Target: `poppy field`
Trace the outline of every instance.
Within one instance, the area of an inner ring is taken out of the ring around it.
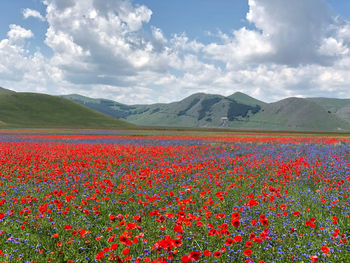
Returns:
[[[350,140],[346,138],[335,138],[323,136],[287,136],[283,135],[229,136],[156,136],[32,134],[28,135],[15,134],[11,135],[0,135],[0,262],[218,262],[349,262],[350,256]]]

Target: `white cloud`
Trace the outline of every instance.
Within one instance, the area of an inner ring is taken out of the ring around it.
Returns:
[[[67,2],[62,6],[58,7],[58,1],[46,0],[47,8],[47,19],[49,26],[45,43],[55,52],[52,60],[56,66],[64,71],[66,79],[76,84],[82,83],[120,85],[125,76],[138,74],[139,71],[151,69],[157,71],[164,63],[161,55],[156,52],[151,42],[144,39],[138,32],[144,23],[149,23],[152,12],[146,6],[133,6],[129,1],[98,1],[90,0]],[[158,38],[161,32],[158,31]]]
[[[250,8],[246,18],[257,27],[261,31],[263,35],[267,36],[274,49],[274,53],[267,57],[269,61],[282,64],[293,65],[321,63],[323,58],[318,53],[316,47],[320,45],[320,42],[327,32],[328,27],[333,21],[333,15],[329,6],[324,1],[318,0],[310,0],[306,1],[302,0],[287,1],[273,0],[249,0]]]
[[[233,61],[241,62],[242,61],[253,63],[273,63],[294,66],[309,64],[320,64],[329,63],[331,54],[326,54],[318,52],[323,40],[329,33],[329,27],[334,22],[334,18],[330,8],[323,0],[310,0],[306,1],[302,0],[287,1],[273,0],[249,0],[249,11],[246,16],[248,21],[254,25],[256,29],[249,29],[244,28],[234,31],[231,38],[226,36],[224,44],[213,43],[207,47],[206,52],[215,58],[227,62],[229,57]]]
[[[152,27],[152,34],[155,40],[163,44],[166,44],[167,42],[167,40],[164,36],[162,31],[161,30],[161,29],[154,27]]]
[[[45,0],[48,28],[45,43],[53,50],[53,56],[47,59],[39,51],[33,54],[26,49],[26,41],[34,36],[31,31],[16,25],[11,25],[6,39],[0,40],[0,78],[4,81],[1,85],[9,88],[26,89],[57,94],[78,93],[90,96],[111,98],[124,103],[137,103],[168,102],[180,99],[195,92],[217,93],[227,95],[239,90],[267,101],[273,101],[288,96],[346,96],[350,81],[350,22],[343,18],[336,16],[324,0],[296,0],[292,1],[270,0],[249,0],[249,11],[246,18],[252,25],[248,28],[244,27],[228,33],[219,32],[219,40],[206,44],[195,39],[191,39],[184,33],[166,37],[161,28],[153,27],[151,21],[152,11],[144,5],[138,5],[128,0]],[[37,11],[28,9],[23,11],[24,17],[39,17]]]
[[[0,72],[1,86],[20,91],[33,91],[50,93],[54,93],[53,87],[56,88],[61,85],[68,86],[70,85],[62,80],[62,73],[59,69],[51,65],[50,60],[46,58],[39,52],[31,53],[26,47],[26,41],[34,36],[32,32],[17,25],[10,25],[10,29],[7,34],[8,38],[0,40]]]
[[[38,19],[42,21],[45,21],[45,18],[41,15],[39,11],[27,8],[25,9],[24,9],[22,13],[23,13],[23,17],[26,19],[30,18],[28,17],[33,17]]]
[[[349,54],[349,48],[342,43],[342,42],[338,40],[333,37],[324,38],[319,49],[319,52],[324,55],[329,56],[343,56]]]
[[[266,37],[258,32],[242,28],[242,29],[235,31],[232,38],[227,38],[227,36],[224,37],[225,42],[224,44],[212,43],[208,45],[204,48],[205,52],[209,58],[222,61],[228,64],[226,65],[231,68],[233,65],[238,64],[250,62],[252,61],[257,62],[265,56],[274,53],[273,48],[271,44]]]
[[[31,30],[29,30],[25,29],[18,25],[12,24],[9,26],[10,30],[7,34],[8,38],[9,36],[9,41],[14,42],[19,41],[23,41],[24,39],[31,38],[34,36]]]
[[[17,25],[13,24],[9,26],[10,29],[7,34],[8,38],[0,41],[0,62],[1,60],[0,69],[0,76],[2,80],[9,80],[18,81],[22,79],[24,74],[30,69],[28,58],[27,60],[28,52],[24,47],[24,43],[26,39],[33,37],[33,33],[29,30],[27,30]]]

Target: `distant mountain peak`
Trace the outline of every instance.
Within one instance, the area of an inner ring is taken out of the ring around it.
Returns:
[[[245,96],[250,97],[250,96],[242,92],[238,91],[237,91],[230,96],[241,96],[241,95]]]
[[[261,106],[267,103],[264,102],[259,100],[258,100],[244,93],[238,91],[233,94],[227,97],[234,100],[240,103],[246,104],[254,106],[257,105]]]

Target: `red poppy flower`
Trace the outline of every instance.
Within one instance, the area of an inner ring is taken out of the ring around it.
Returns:
[[[115,243],[111,245],[111,250],[116,250],[118,248],[118,244],[116,243]]]
[[[312,263],[313,262],[317,262],[318,260],[318,256],[316,255],[314,255],[310,257]]]
[[[251,241],[247,241],[246,243],[246,247],[252,247],[253,246],[253,242]]]
[[[325,254],[329,253],[330,251],[329,247],[325,246],[322,246],[321,249]]]
[[[195,261],[199,260],[199,259],[201,255],[201,253],[197,251],[192,251],[191,253],[190,251],[189,257],[190,259]]]
[[[230,238],[227,238],[225,242],[225,245],[228,246],[232,245],[234,242],[234,240]]]
[[[299,215],[300,217],[300,212],[299,211],[295,211],[294,213],[293,211],[293,215],[298,217]]]
[[[240,236],[235,236],[234,239],[235,242],[239,242],[242,241],[242,237]]]
[[[220,251],[216,251],[212,254],[216,257],[220,257],[221,256],[221,252]]]
[[[183,229],[182,229],[181,225],[175,225],[173,231],[179,233],[183,233]]]
[[[187,263],[191,261],[191,260],[188,256],[184,255],[186,256],[182,256],[181,259],[182,263]]]
[[[234,227],[238,228],[236,227],[239,227],[240,223],[238,220],[234,219],[232,221],[231,219],[231,223]]]
[[[245,256],[250,256],[252,254],[252,250],[250,249],[245,249],[243,253],[244,253]]]
[[[96,255],[96,260],[100,260],[104,257],[104,253],[105,252],[101,251],[97,253],[99,254]]]

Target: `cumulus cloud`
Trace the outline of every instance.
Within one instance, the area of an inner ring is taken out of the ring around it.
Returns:
[[[243,28],[234,32],[231,38],[227,37],[227,35],[223,36],[224,44],[216,43],[212,43],[208,45],[204,48],[204,52],[206,53],[208,58],[222,61],[226,63],[227,67],[231,69],[237,65],[245,64],[253,61],[256,63],[264,59],[268,55],[272,54],[274,52],[272,44],[268,41],[267,37],[255,31],[249,30]]]
[[[326,36],[329,25],[333,23],[333,15],[331,9],[324,1],[316,0],[307,0],[309,1],[299,0],[290,1],[284,0],[249,0],[250,8],[246,18],[257,27],[269,40],[275,51],[267,58],[273,62],[291,65],[320,63],[324,62],[318,53],[315,47],[319,46],[322,39]]]
[[[59,1],[46,0],[47,8],[47,19],[49,26],[46,36],[46,43],[54,52],[53,63],[64,71],[67,79],[77,84],[88,82],[95,84],[111,84],[120,85],[123,81],[123,76],[134,75],[141,71],[151,69],[155,71],[160,70],[159,65],[163,66],[162,55],[157,53],[151,41],[147,40],[138,32],[144,23],[148,23],[151,17],[152,11],[144,6],[134,6],[128,1],[96,1],[92,0],[78,1],[66,1],[64,5],[58,6]],[[159,41],[160,31],[157,36]]]
[[[349,52],[349,48],[340,40],[338,40],[333,37],[329,37],[322,40],[321,45],[319,48],[319,50],[320,54],[332,57],[337,56],[343,56],[348,54]]]
[[[184,33],[177,33],[168,38],[163,34],[162,29],[152,26],[152,11],[146,5],[138,5],[128,0],[45,0],[46,10],[45,18],[48,24],[45,42],[53,51],[53,57],[45,57],[39,51],[33,54],[26,49],[26,41],[34,36],[30,30],[12,24],[6,38],[0,41],[0,77],[5,80],[9,87],[26,87],[55,94],[79,93],[83,95],[111,98],[124,103],[139,103],[168,102],[185,97],[195,92],[217,93],[227,95],[239,90],[266,101],[272,101],[289,96],[345,96],[350,82],[350,22],[334,13],[324,0],[248,0],[249,10],[246,16],[250,26],[219,34],[220,39],[209,43],[204,43],[190,38]],[[23,11],[23,16],[40,18],[41,14],[37,11],[28,9]]]
[[[33,36],[33,34],[31,30],[29,30],[25,29],[18,25],[12,24],[10,26],[9,25],[10,31],[8,31],[7,35],[9,39],[9,41],[14,42],[21,41],[28,38],[32,38]]]
[[[0,41],[0,78],[4,81],[19,81],[23,79],[24,74],[26,74],[30,68],[27,57],[28,56],[28,52],[24,47],[25,40],[29,38],[33,37],[33,33],[29,30],[23,28],[17,25],[11,24],[9,27],[10,29],[7,34],[8,38],[4,39]]]
[[[59,69],[51,65],[50,60],[46,58],[39,52],[31,53],[26,47],[26,41],[34,36],[31,30],[25,29],[18,25],[9,25],[10,29],[7,34],[8,38],[0,40],[0,72],[1,86],[20,91],[32,91],[53,93],[53,90],[49,87],[56,87],[60,85],[70,86],[62,80],[62,74]]]
[[[58,11],[59,12],[63,11],[67,8],[73,7],[75,5],[75,1],[73,0],[44,0],[43,3],[47,5],[49,9],[53,9]]]
[[[249,30],[245,28],[234,31],[232,37],[227,39],[224,44],[218,44],[214,43],[208,46],[206,51],[209,55],[213,55],[215,59],[227,61],[228,57],[223,55],[224,53],[229,54],[231,60],[241,61],[255,63],[273,63],[294,66],[309,64],[326,64],[330,62],[331,58],[334,54],[327,52],[323,52],[327,43],[323,43],[324,38],[330,34],[330,28],[334,21],[334,15],[328,5],[323,0],[308,0],[310,1],[298,0],[291,1],[283,0],[249,0],[249,11],[246,16],[247,20],[256,28]]]
[[[41,15],[39,11],[27,8],[25,9],[24,9],[22,13],[23,13],[23,17],[26,19],[30,18],[28,17],[33,17],[38,19],[42,21],[45,21],[45,18]]]

